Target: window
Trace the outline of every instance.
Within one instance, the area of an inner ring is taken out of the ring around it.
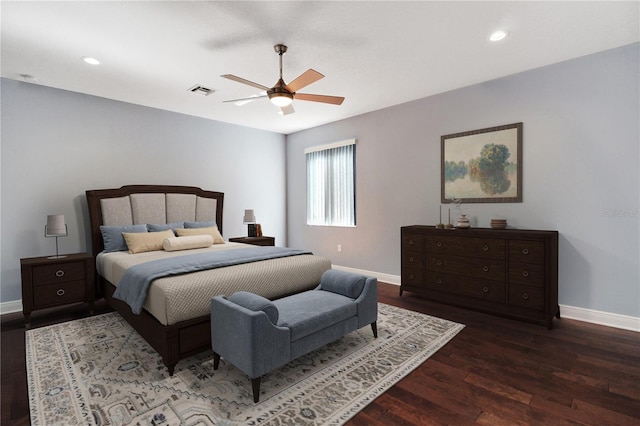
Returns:
[[[338,226],[355,226],[355,138],[337,143],[309,148],[305,150],[307,171],[307,225]]]

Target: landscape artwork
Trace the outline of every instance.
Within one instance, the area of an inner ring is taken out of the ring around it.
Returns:
[[[491,203],[522,202],[522,122],[507,125],[441,136],[441,203],[449,203],[453,201],[468,203]]]

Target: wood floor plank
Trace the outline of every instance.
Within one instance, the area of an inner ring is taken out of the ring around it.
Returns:
[[[574,402],[572,406],[576,411],[583,412],[588,417],[591,424],[610,425],[640,425],[640,419],[638,419],[638,412],[635,412],[635,416],[626,415],[603,406],[586,402],[579,399],[574,399]]]
[[[524,404],[529,404],[533,396],[529,393],[521,391],[513,387],[504,384],[483,376],[473,373],[469,373],[465,379],[465,382],[493,393]]]

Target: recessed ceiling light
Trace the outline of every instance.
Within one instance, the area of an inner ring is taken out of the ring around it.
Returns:
[[[95,58],[85,56],[81,58],[87,63],[93,65],[99,65],[100,63],[100,61]]]
[[[507,36],[507,32],[502,30],[498,30],[491,34],[489,38],[492,41],[499,41],[503,39]]]

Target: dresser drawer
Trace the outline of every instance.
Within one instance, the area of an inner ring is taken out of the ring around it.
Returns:
[[[61,283],[42,285],[35,289],[33,296],[34,308],[40,308],[50,306],[56,306],[77,301],[80,302],[84,300],[85,294],[85,283],[82,279],[78,281],[69,281]]]
[[[473,277],[481,279],[498,280],[504,281],[506,277],[505,260],[496,259],[472,258],[468,257],[433,254],[427,253],[427,270],[466,276]]]
[[[509,285],[508,302],[511,305],[529,308],[539,310],[543,310],[545,305],[544,300],[544,288],[526,286],[516,285]]]
[[[544,242],[540,241],[512,240],[509,243],[509,258],[510,262],[522,262],[540,264],[544,264],[544,259],[545,251]]]
[[[442,273],[429,273],[426,284],[428,289],[461,295],[462,296],[504,303],[506,299],[504,282],[488,280],[472,279],[458,275]]]
[[[402,267],[401,278],[402,285],[405,285],[415,287],[424,287],[424,273],[422,269],[408,268]]]
[[[401,246],[402,250],[406,250],[422,252],[424,249],[424,239],[425,241],[424,235],[404,232],[401,235]]]
[[[488,258],[503,259],[506,257],[506,245],[504,240],[488,238],[458,237],[454,236],[439,235],[433,236],[427,240],[426,245],[427,252]],[[454,231],[455,232],[464,233],[464,230]]]
[[[414,251],[402,250],[402,257],[401,264],[403,267],[416,268],[424,268],[424,254],[418,251]]]
[[[34,286],[44,285],[85,279],[85,266],[84,262],[80,261],[78,262],[60,263],[56,264],[35,266],[33,268],[33,282]]]
[[[509,262],[509,284],[518,284],[539,287],[544,287],[544,265],[514,262]]]

